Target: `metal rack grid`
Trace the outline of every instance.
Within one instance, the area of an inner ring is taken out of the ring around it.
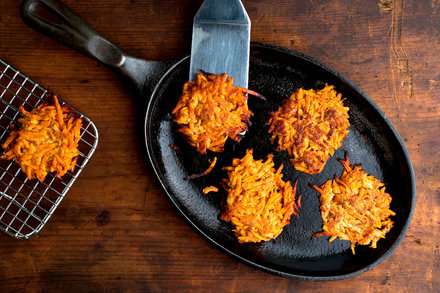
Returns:
[[[83,121],[78,149],[79,155],[74,171],[69,172],[60,179],[56,178],[53,174],[48,174],[43,182],[36,180],[28,180],[18,164],[13,161],[0,160],[0,229],[15,238],[27,239],[37,234],[47,222],[93,154],[97,146],[98,140],[98,131],[92,121],[81,113],[75,110]],[[47,90],[43,88],[11,66],[0,59],[0,144],[4,143],[10,133],[10,125],[22,116],[18,109],[21,104],[29,112],[44,100]],[[70,107],[64,102],[59,99],[60,103]]]

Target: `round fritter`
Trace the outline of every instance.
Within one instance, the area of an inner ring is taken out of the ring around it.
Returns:
[[[57,97],[53,95],[53,105],[46,103],[40,105],[30,112],[26,111],[21,105],[19,108],[24,117],[17,120],[21,123],[21,129],[11,131],[10,135],[2,146],[7,152],[0,158],[10,160],[14,160],[20,165],[23,172],[26,173],[28,179],[37,179],[42,182],[49,172],[56,172],[56,176],[60,178],[70,170],[74,169],[79,152],[78,149],[78,142],[80,139],[80,130],[82,126],[82,119],[76,117],[72,114],[72,110],[65,106],[60,106]]]
[[[348,132],[349,122],[348,107],[344,107],[341,94],[337,93],[332,86],[326,85],[324,89],[316,91],[312,89],[309,90],[299,89],[288,99],[283,100],[282,104],[277,111],[270,113],[270,118],[267,124],[270,125],[268,132],[272,133],[271,140],[273,143],[278,137],[278,145],[277,150],[287,150],[290,161],[297,170],[310,174],[317,174],[321,172],[327,161],[342,144]]]
[[[209,74],[204,75],[200,74],[196,74],[196,80],[184,83],[183,92],[176,106],[172,112],[175,117],[174,121],[181,127],[177,131],[182,133],[189,144],[195,147],[198,152],[205,155],[208,150],[215,152],[222,152],[226,141],[228,137],[238,142],[241,140],[241,135],[247,130],[250,123],[249,119],[252,113],[248,108],[246,93],[255,93],[246,89],[233,86],[233,78],[229,77],[225,74],[221,75]]]
[[[230,222],[235,226],[234,231],[240,243],[267,241],[271,239],[275,239],[289,222],[292,214],[297,215],[296,211],[299,207],[300,196],[295,201],[296,184],[292,187],[289,181],[285,182],[282,179],[282,165],[275,171],[272,159],[272,155],[269,155],[266,161],[253,159],[252,150],[247,150],[246,155],[241,159],[233,159],[232,166],[223,168],[228,171],[228,179],[224,179],[224,187],[228,193],[225,211],[222,213],[220,218],[225,221]]]
[[[339,160],[344,167],[342,175],[338,178],[328,181],[320,187],[314,186],[312,187],[320,193],[321,213],[323,221],[323,232],[316,233],[312,237],[325,236],[331,236],[329,243],[337,238],[344,240],[349,240],[351,244],[352,253],[355,254],[354,248],[356,244],[365,245],[370,245],[371,248],[375,248],[379,239],[385,238],[385,234],[389,232],[393,225],[393,223],[389,217],[396,214],[390,209],[391,197],[385,190],[384,184],[378,179],[371,175],[369,175],[363,170],[361,165],[356,165],[350,166],[348,155],[345,160]]]

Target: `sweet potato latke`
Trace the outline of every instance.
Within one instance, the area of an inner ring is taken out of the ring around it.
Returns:
[[[297,170],[310,174],[317,174],[321,172],[330,156],[333,156],[335,150],[340,147],[348,132],[349,122],[348,107],[344,107],[340,94],[335,91],[333,86],[326,85],[324,89],[316,91],[312,89],[309,90],[299,89],[288,99],[283,100],[282,105],[277,111],[270,113],[271,117],[267,123],[269,126],[269,133],[272,133],[271,139],[272,143],[278,136],[278,150],[287,150],[290,161]]]
[[[248,108],[246,93],[259,96],[257,93],[243,88],[233,86],[233,78],[226,75],[217,75],[208,73],[207,75],[198,74],[195,81],[184,83],[183,92],[177,104],[172,113],[175,117],[174,121],[181,127],[177,130],[182,133],[189,144],[195,147],[198,152],[205,155],[208,150],[215,152],[222,152],[226,141],[228,137],[238,142],[241,140],[241,133],[247,130],[250,123],[249,119],[252,113]]]
[[[365,171],[361,170],[362,166],[358,165],[350,166],[348,155],[345,160],[339,160],[344,167],[341,177],[328,181],[320,187],[314,186],[312,187],[320,193],[321,210],[321,214],[323,221],[323,232],[315,233],[312,237],[326,236],[330,236],[329,243],[338,237],[343,240],[350,240],[352,253],[355,254],[355,244],[370,245],[371,248],[376,248],[377,241],[381,238],[385,238],[385,234],[392,228],[393,224],[389,217],[396,215],[390,208],[391,196],[385,192],[385,188],[383,183],[372,175],[368,175]]]
[[[24,117],[17,120],[21,123],[21,129],[11,131],[10,135],[2,146],[7,152],[0,158],[10,160],[15,160],[21,167],[22,171],[26,174],[28,179],[37,179],[43,182],[48,172],[56,172],[56,177],[61,178],[69,170],[73,170],[79,153],[77,148],[80,137],[80,131],[82,124],[82,119],[69,115],[73,111],[65,106],[60,106],[57,97],[53,94],[53,105],[46,103],[41,104],[30,112],[26,111],[21,105],[19,108]]]
[[[253,159],[252,150],[248,150],[242,159],[233,159],[232,166],[223,168],[228,171],[228,179],[224,179],[223,185],[228,193],[225,211],[221,214],[220,218],[225,221],[230,222],[235,226],[234,231],[240,243],[267,241],[271,239],[275,239],[289,222],[292,214],[297,215],[296,211],[300,206],[300,196],[295,202],[296,182],[293,188],[289,181],[285,182],[282,179],[282,165],[275,171],[272,159],[272,155],[269,155],[266,161]]]

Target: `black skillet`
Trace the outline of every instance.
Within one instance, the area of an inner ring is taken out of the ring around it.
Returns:
[[[145,118],[145,142],[149,158],[158,178],[170,200],[191,226],[218,248],[243,262],[268,272],[290,278],[308,280],[335,280],[354,276],[370,269],[388,257],[401,242],[409,226],[415,203],[415,180],[408,153],[400,137],[386,116],[370,98],[358,87],[339,73],[317,60],[300,53],[271,45],[256,43],[251,44],[249,88],[264,95],[268,101],[249,98],[249,107],[254,113],[251,119],[252,125],[239,144],[228,142],[223,153],[200,155],[176,133],[171,114],[189,72],[189,57],[184,58],[176,62],[154,62],[142,60],[127,54],[106,39],[60,2],[53,0],[25,0],[22,5],[22,18],[29,25],[47,35],[66,44],[112,68],[130,81],[140,100],[148,102]],[[302,195],[302,206],[298,217],[292,217],[291,222],[276,240],[257,244],[239,244],[231,231],[229,224],[219,220],[220,209],[225,193],[221,191],[205,195],[200,191],[205,187],[211,185],[219,186],[220,179],[225,176],[220,167],[230,165],[233,157],[242,157],[249,148],[254,149],[254,157],[261,159],[273,152],[276,165],[284,163],[284,179],[293,181],[298,178],[298,193]],[[343,145],[328,162],[321,174],[311,176],[297,171],[287,162],[285,152],[276,152],[270,143],[266,123],[269,111],[274,110],[299,87],[320,89],[327,83],[334,85],[345,98],[344,102],[350,109],[350,131]],[[319,185],[341,173],[342,167],[336,159],[344,157],[347,152],[351,163],[361,163],[364,170],[385,182],[386,188],[393,198],[390,208],[398,214],[392,218],[394,226],[384,239],[379,240],[376,250],[365,246],[356,246],[356,256],[351,253],[349,241],[336,240],[329,244],[327,237],[311,238],[312,234],[321,231],[322,221],[319,208],[318,193],[310,188],[310,184]],[[186,176],[204,171],[214,156],[218,156],[218,162],[213,172],[206,176],[192,180],[183,180]]]

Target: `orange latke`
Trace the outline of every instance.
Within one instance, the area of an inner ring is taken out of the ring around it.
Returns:
[[[60,106],[57,97],[53,95],[53,104],[45,103],[41,104],[30,112],[26,111],[21,105],[19,108],[24,117],[17,120],[21,123],[21,129],[11,131],[10,135],[2,146],[6,153],[0,158],[10,160],[15,160],[21,167],[22,171],[26,174],[28,179],[37,179],[42,182],[49,172],[56,172],[56,177],[60,178],[70,170],[74,169],[79,152],[78,149],[78,142],[80,139],[80,130],[82,126],[82,119],[75,117],[72,110],[65,106]]]
[[[352,253],[355,254],[355,244],[370,245],[371,248],[376,248],[378,240],[385,237],[392,227],[394,222],[388,217],[396,215],[390,208],[391,196],[385,190],[384,184],[378,179],[371,175],[369,175],[363,170],[361,165],[350,165],[348,155],[345,160],[339,160],[344,168],[341,177],[328,181],[320,187],[314,186],[312,187],[320,193],[321,213],[323,221],[323,232],[316,233],[312,237],[325,236],[330,236],[329,243],[337,238],[350,241]]]
[[[241,159],[234,158],[231,166],[223,168],[228,171],[228,179],[223,180],[224,187],[228,193],[225,211],[222,213],[220,218],[225,221],[230,222],[234,225],[234,231],[240,243],[267,241],[271,239],[275,239],[289,222],[292,214],[297,215],[296,211],[299,207],[300,196],[295,201],[296,184],[292,187],[289,181],[285,182],[282,179],[282,174],[283,164],[275,171],[272,155],[269,155],[266,161],[253,159],[253,154],[252,150],[247,150],[246,155]]]
[[[268,132],[272,133],[271,140],[273,143],[278,137],[278,144],[277,151],[287,150],[290,161],[297,170],[310,174],[317,174],[321,172],[329,158],[333,155],[335,150],[341,146],[348,132],[349,122],[348,107],[344,107],[342,99],[342,95],[334,90],[334,86],[326,85],[325,88],[316,91],[312,89],[306,90],[300,88],[288,99],[283,100],[282,104],[277,111],[271,112],[269,121],[266,123],[270,126]]]
[[[177,104],[172,113],[175,117],[174,121],[181,127],[177,131],[182,133],[189,144],[195,147],[198,152],[205,155],[208,149],[213,152],[222,152],[227,139],[230,138],[238,142],[240,141],[243,133],[247,130],[250,123],[249,119],[252,113],[248,108],[246,93],[256,94],[255,92],[239,87],[233,86],[233,78],[226,75],[209,74],[196,74],[196,80],[184,83],[183,92],[179,99]]]

